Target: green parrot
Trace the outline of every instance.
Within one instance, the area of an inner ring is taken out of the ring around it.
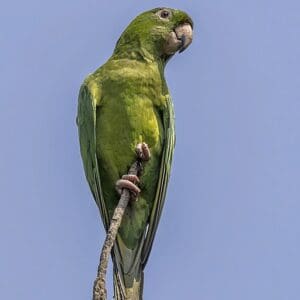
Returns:
[[[86,177],[92,193],[100,212],[105,229],[108,230],[113,213],[120,197],[118,190],[129,188],[136,201],[131,201],[125,211],[112,252],[114,275],[114,289],[115,299],[128,299],[137,300],[142,299],[143,281],[143,271],[148,260],[164,203],[170,172],[175,140],[173,106],[164,76],[164,69],[169,59],[178,51],[183,52],[192,41],[193,31],[193,21],[184,11],[167,8],[155,8],[139,15],[132,21],[119,38],[113,53],[106,63],[85,79],[79,93],[77,123],[79,132],[80,148]],[[151,158],[145,166],[137,188],[137,180],[125,176],[120,180],[136,159],[136,145],[146,143],[151,151]]]

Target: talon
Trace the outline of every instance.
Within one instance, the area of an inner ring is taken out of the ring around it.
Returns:
[[[123,175],[122,178],[122,179],[131,181],[132,183],[136,184],[140,182],[139,178],[138,177],[138,176],[131,174],[125,174],[127,175]]]
[[[140,159],[144,161],[148,161],[149,160],[151,156],[149,148],[147,144],[143,142],[144,143],[139,143],[136,147],[136,151],[137,155]]]
[[[117,192],[121,195],[122,191],[124,188],[129,190],[131,194],[133,199],[136,199],[140,192],[140,189],[131,181],[127,179],[121,179],[116,182],[116,188]],[[130,176],[132,175],[125,175],[121,178],[125,177]],[[134,174],[133,176],[135,176]]]
[[[142,143],[143,156],[143,160],[146,161],[148,161],[150,158],[151,157],[150,150],[147,144],[146,143]]]
[[[142,158],[143,153],[142,148],[142,143],[139,143],[136,147],[136,153],[138,157],[138,158]]]

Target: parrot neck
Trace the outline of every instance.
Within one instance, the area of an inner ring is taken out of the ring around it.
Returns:
[[[161,55],[157,49],[156,45],[155,45],[137,37],[133,38],[135,39],[129,38],[126,35],[122,35],[119,40],[114,50],[113,57],[115,58],[122,59],[127,58],[125,59],[130,59],[147,62],[148,63],[158,63],[161,67],[163,71],[170,57],[166,57],[165,55]]]
[[[149,51],[145,48],[136,48],[134,49],[131,45],[129,48],[125,47],[121,50],[114,51],[113,57],[115,58],[122,59],[126,58],[127,59],[138,60],[136,61],[151,63],[158,63],[164,68],[166,65],[167,60],[165,60],[165,57],[161,57],[157,55],[154,55]]]

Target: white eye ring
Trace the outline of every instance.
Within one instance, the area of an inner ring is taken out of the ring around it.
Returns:
[[[158,15],[160,19],[168,21],[171,16],[171,12],[168,10],[164,9],[159,11],[158,11],[157,15]]]

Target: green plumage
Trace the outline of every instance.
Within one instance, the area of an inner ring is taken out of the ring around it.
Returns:
[[[126,29],[119,40],[112,56],[104,65],[86,78],[80,89],[77,122],[79,130],[80,146],[86,176],[95,200],[100,210],[104,226],[108,229],[111,217],[120,197],[115,189],[115,182],[127,173],[129,168],[136,158],[135,148],[138,143],[144,142],[148,144],[151,152],[151,160],[146,164],[140,183],[141,192],[136,202],[130,202],[125,212],[114,249],[113,254],[115,277],[115,299],[142,299],[142,272],[148,259],[164,202],[174,148],[174,118],[172,104],[163,74],[165,65],[170,56],[163,52],[163,46],[167,35],[173,27],[184,22],[192,23],[190,19],[185,13],[172,9],[172,19],[168,22],[158,17],[157,12],[162,9],[155,9],[139,15]]]

